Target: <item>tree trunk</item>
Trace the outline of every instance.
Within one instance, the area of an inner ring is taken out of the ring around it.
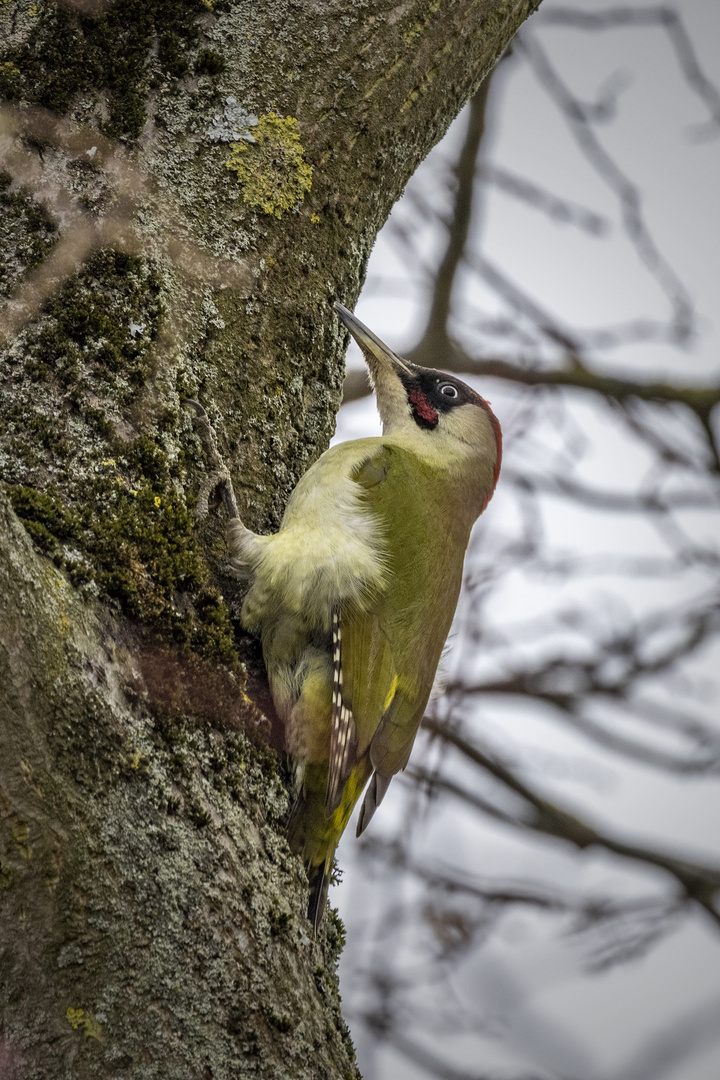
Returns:
[[[289,491],[328,443],[340,397],[345,342],[330,307],[336,297],[353,307],[374,237],[411,174],[498,57],[536,0],[417,2],[136,0],[111,3],[0,1],[0,82],[4,167],[0,180],[3,288],[0,424],[0,696],[1,1073],[5,1077],[335,1078],[357,1076],[352,1047],[340,1013],[335,970],[344,930],[332,912],[317,943],[305,918],[307,880],[282,838],[289,801],[283,770],[266,743],[273,730],[255,645],[238,631],[241,586],[226,573],[220,514],[194,515],[208,470],[181,398],[201,399],[234,476],[242,516],[253,529],[276,529]]]

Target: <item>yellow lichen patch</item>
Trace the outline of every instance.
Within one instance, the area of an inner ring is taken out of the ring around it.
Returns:
[[[439,69],[437,65],[434,65],[427,70],[420,85],[413,89],[400,107],[400,113],[403,113],[409,109],[421,95],[425,94],[436,77]]]
[[[28,825],[21,821],[13,822],[12,829],[12,834],[20,855],[26,861],[32,859],[32,850],[29,843],[30,831]]]
[[[406,31],[402,35],[405,43],[409,44],[420,34],[425,30],[433,17],[440,7],[440,0],[433,0],[424,19],[416,22]]]
[[[95,1039],[100,1042],[104,1042],[104,1036],[100,1022],[91,1013],[87,1013],[82,1009],[74,1009],[70,1007],[66,1010],[66,1018],[75,1031],[82,1028],[86,1037]]]
[[[297,119],[289,116],[283,119],[270,112],[262,116],[252,131],[255,141],[252,145],[244,141],[231,144],[232,155],[226,162],[227,168],[236,172],[244,201],[265,213],[281,219],[283,213],[297,204],[311,188],[312,168],[304,159],[304,152],[299,136]]]
[[[403,66],[405,62],[402,58],[398,58],[379,78],[374,81],[364,95],[364,100],[369,100],[378,88],[384,83],[389,82],[398,70]]]

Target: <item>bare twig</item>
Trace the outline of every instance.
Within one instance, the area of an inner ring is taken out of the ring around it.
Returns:
[[[624,28],[637,28],[658,27],[666,32],[677,59],[680,70],[688,86],[706,106],[710,114],[715,136],[720,130],[720,91],[702,70],[694,45],[686,29],[680,13],[671,5],[660,5],[644,7],[633,7],[618,5],[597,11],[588,11],[558,5],[542,9],[540,18],[545,24],[564,26],[586,31],[593,31]]]
[[[464,757],[495,777],[521,797],[536,810],[536,816],[527,826],[532,829],[568,841],[582,851],[595,845],[619,855],[666,870],[681,886],[687,897],[701,905],[716,923],[720,926],[720,911],[716,905],[716,898],[720,888],[720,868],[709,867],[673,857],[649,848],[625,843],[603,833],[545,799],[523,782],[507,767],[483,752],[447,724],[425,717],[422,728],[448,742],[462,753]]]
[[[427,325],[421,340],[408,356],[416,362],[429,364],[428,357],[435,357],[440,354],[448,339],[447,327],[454,284],[458,268],[463,258],[471,222],[477,158],[485,128],[485,118],[490,79],[486,78],[471,102],[468,117],[468,126],[464,144],[455,169],[457,188],[452,218],[449,225],[447,245],[444,256],[436,273],[432,302]]]

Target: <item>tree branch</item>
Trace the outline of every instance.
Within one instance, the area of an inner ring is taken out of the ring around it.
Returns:
[[[454,171],[457,186],[452,217],[449,224],[445,253],[436,272],[431,306],[427,324],[422,339],[408,354],[408,358],[417,363],[432,366],[433,359],[439,355],[448,338],[448,320],[450,315],[452,294],[457,271],[463,259],[471,222],[478,153],[485,130],[488,94],[491,80],[487,78],[470,102],[467,130],[464,143]]]
[[[720,888],[720,869],[706,866],[675,858],[647,847],[624,843],[601,832],[546,800],[524,783],[509,769],[483,752],[447,724],[425,717],[422,725],[424,729],[455,747],[463,756],[494,776],[533,807],[537,816],[527,827],[539,832],[566,840],[582,851],[596,845],[618,855],[663,869],[675,878],[688,898],[702,906],[716,923],[720,926],[720,910],[715,906]]]

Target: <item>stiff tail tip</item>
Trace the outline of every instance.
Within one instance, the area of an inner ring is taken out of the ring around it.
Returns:
[[[287,837],[290,848],[296,855],[301,855],[310,884],[310,899],[308,905],[308,918],[312,924],[315,937],[320,926],[327,901],[327,890],[329,879],[325,862],[313,863],[311,854],[304,848],[308,838],[308,799],[301,791],[297,797],[287,825]]]
[[[310,892],[308,908],[308,919],[312,923],[315,936],[317,936],[327,900],[329,877],[324,863],[315,867],[308,867],[308,875],[310,887]]]

